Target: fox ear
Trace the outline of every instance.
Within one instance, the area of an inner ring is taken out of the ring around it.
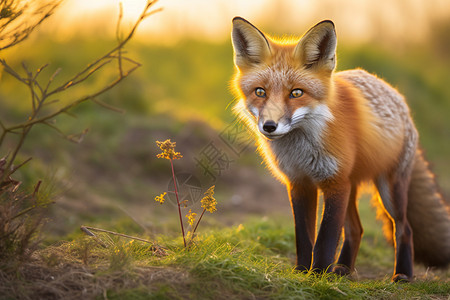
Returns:
[[[313,27],[301,38],[294,51],[294,55],[304,63],[307,68],[312,67],[317,67],[324,68],[331,71],[335,68],[336,62],[335,56],[337,40],[335,30],[334,23],[328,20],[324,20]]]
[[[263,33],[250,23],[244,19],[236,16],[233,20],[232,39],[235,55],[235,64],[240,68],[244,68],[259,64],[270,54],[270,45]]]

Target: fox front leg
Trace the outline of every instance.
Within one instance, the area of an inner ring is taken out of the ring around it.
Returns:
[[[313,256],[312,269],[316,272],[331,272],[330,264],[333,264],[336,251],[344,223],[346,211],[349,199],[351,187],[350,183],[346,183],[323,188],[322,188],[324,195],[324,208],[321,225],[313,251]]]
[[[312,253],[315,235],[316,212],[317,206],[317,188],[310,180],[302,180],[301,182],[291,183],[288,188],[295,224],[295,234],[297,258],[296,269],[300,271],[307,271],[311,268]]]

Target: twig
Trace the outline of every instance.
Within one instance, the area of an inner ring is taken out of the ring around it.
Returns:
[[[120,26],[123,16],[123,6],[121,2],[119,4],[119,16],[116,29],[116,37],[117,41],[120,45],[121,42],[120,33]],[[122,62],[122,50],[120,47],[118,50],[118,63],[119,73],[121,77],[123,75]]]
[[[10,176],[12,174],[21,167],[27,163],[31,160],[33,159],[30,157],[23,162],[13,168],[12,169],[10,173],[9,172]]]
[[[90,231],[96,231],[114,235],[131,239],[151,244],[154,249],[155,250],[159,251],[162,255],[166,255],[167,254],[164,247],[160,246],[155,243],[151,241],[147,240],[137,237],[119,233],[99,228],[92,227],[90,226],[85,226],[83,225],[79,228],[88,235],[94,237],[98,239],[95,234]],[[100,241],[103,245],[104,243]],[[106,247],[106,245],[102,247]]]
[[[14,22],[19,16],[24,15],[22,9],[27,9],[29,5],[24,5],[21,10],[15,11],[16,7],[12,7],[12,4],[6,4],[6,9],[10,9],[13,13],[8,17],[6,22],[2,24],[1,28],[3,40],[7,41],[6,45],[0,47],[0,51],[14,46],[27,38],[35,28],[39,26],[44,20],[51,16],[56,9],[60,4],[63,0],[57,0],[52,3],[47,3],[39,7],[35,8],[34,15],[40,15],[38,21],[31,25],[28,25],[28,22],[24,22],[24,20],[20,20],[15,24],[20,23],[14,27]],[[24,14],[27,16],[29,14]]]
[[[86,73],[91,71],[94,67],[102,61],[110,57],[114,53],[122,49],[127,42],[133,37],[139,25],[144,19],[153,14],[157,12],[161,11],[161,9],[157,9],[153,11],[149,12],[148,11],[152,5],[153,5],[158,1],[156,0],[152,1],[148,1],[145,8],[136,22],[132,28],[129,32],[125,39],[121,40],[118,45],[103,56],[87,66],[86,68],[70,79],[64,84],[56,88],[52,91],[48,93],[48,96],[61,91],[67,88],[66,85],[73,86],[71,83],[77,81],[79,77]],[[125,77],[131,72],[130,71],[122,76]],[[120,23],[121,18],[119,18]]]
[[[125,110],[115,107],[99,100],[95,98],[92,98],[91,101],[99,105],[100,106],[112,111],[123,114],[125,113]]]
[[[0,179],[0,183],[2,182],[12,174],[19,168],[16,167],[15,169],[11,170],[11,168],[16,157],[23,144],[26,137],[31,127],[25,127],[22,129],[22,133],[20,139],[15,148],[11,157],[8,161],[5,167],[5,171]],[[29,159],[19,165],[20,166],[21,166],[30,160],[31,159]]]
[[[137,68],[137,66],[129,70],[123,77],[119,77],[114,81],[99,91],[90,95],[85,96],[80,98],[60,109],[46,116],[26,122],[13,126],[6,128],[6,131],[10,131],[34,125],[38,123],[42,123],[47,120],[53,118],[61,113],[65,113],[72,108],[84,102],[92,99],[109,90],[115,86],[125,78]]]
[[[89,236],[93,237],[103,248],[107,248],[108,246],[104,243],[93,233],[86,228],[87,227],[81,226],[80,229]]]
[[[137,237],[119,233],[103,229],[83,225],[79,228],[83,231],[87,230],[86,229],[95,231],[102,232],[106,233],[123,237],[131,239],[138,240],[144,242],[149,243],[153,245],[154,243],[151,241],[147,240]]]
[[[53,81],[54,79],[59,73],[62,69],[63,68],[58,68],[51,76],[44,90],[44,92],[46,95],[48,90],[50,86],[50,85]]]

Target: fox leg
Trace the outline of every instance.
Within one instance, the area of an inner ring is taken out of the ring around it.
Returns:
[[[313,260],[312,269],[318,272],[326,271],[330,272],[329,267],[334,261],[336,250],[340,237],[344,223],[351,187],[351,183],[339,183],[331,187],[329,186],[322,188],[324,195],[324,208],[322,220],[320,228],[314,248],[313,253]]]
[[[333,272],[342,275],[346,275],[353,271],[363,232],[363,230],[359,216],[357,208],[357,187],[353,185],[350,194],[349,202],[347,208],[344,227],[344,240],[339,259],[336,266],[334,267]]]
[[[311,265],[313,244],[314,244],[317,203],[317,188],[310,180],[303,180],[302,182],[290,184],[289,189],[289,195],[293,212],[295,224],[295,234],[296,242],[297,260],[296,269],[300,271],[308,271]]]
[[[407,198],[409,182],[409,176],[393,175],[391,180],[389,180],[384,177],[379,177],[376,184],[385,209],[393,220],[395,256],[395,270],[392,279],[394,282],[411,280],[413,273],[413,249],[412,230],[407,219]]]

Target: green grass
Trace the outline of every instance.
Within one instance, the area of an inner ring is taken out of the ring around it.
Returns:
[[[196,244],[189,250],[183,249],[181,238],[170,238],[162,235],[158,236],[158,244],[166,248],[166,256],[156,255],[148,244],[121,238],[100,236],[110,247],[102,248],[91,238],[80,236],[59,246],[48,247],[37,254],[39,258],[25,266],[21,279],[9,283],[16,287],[21,285],[27,288],[21,292],[30,292],[37,297],[42,296],[39,287],[44,283],[51,287],[53,282],[64,282],[44,292],[65,297],[70,292],[72,296],[82,295],[82,290],[88,291],[90,297],[101,297],[105,295],[110,299],[247,299],[251,298],[264,299],[446,299],[450,291],[450,284],[445,273],[435,273],[442,277],[433,277],[433,273],[418,278],[411,284],[392,284],[389,278],[390,268],[383,268],[387,275],[374,279],[364,279],[353,277],[337,277],[330,274],[320,276],[293,271],[294,245],[294,235],[292,225],[284,219],[266,219],[257,219],[229,228],[209,231],[198,236]],[[365,259],[372,260],[371,264],[376,265],[377,256],[371,256],[372,251],[390,256],[390,251],[379,241],[367,248],[373,249],[368,252],[361,251],[360,256],[370,256],[357,261],[357,268],[361,267],[370,268]],[[72,284],[79,288],[70,291],[63,289]],[[47,270],[47,274],[39,276],[35,274],[44,274],[38,269]]]

